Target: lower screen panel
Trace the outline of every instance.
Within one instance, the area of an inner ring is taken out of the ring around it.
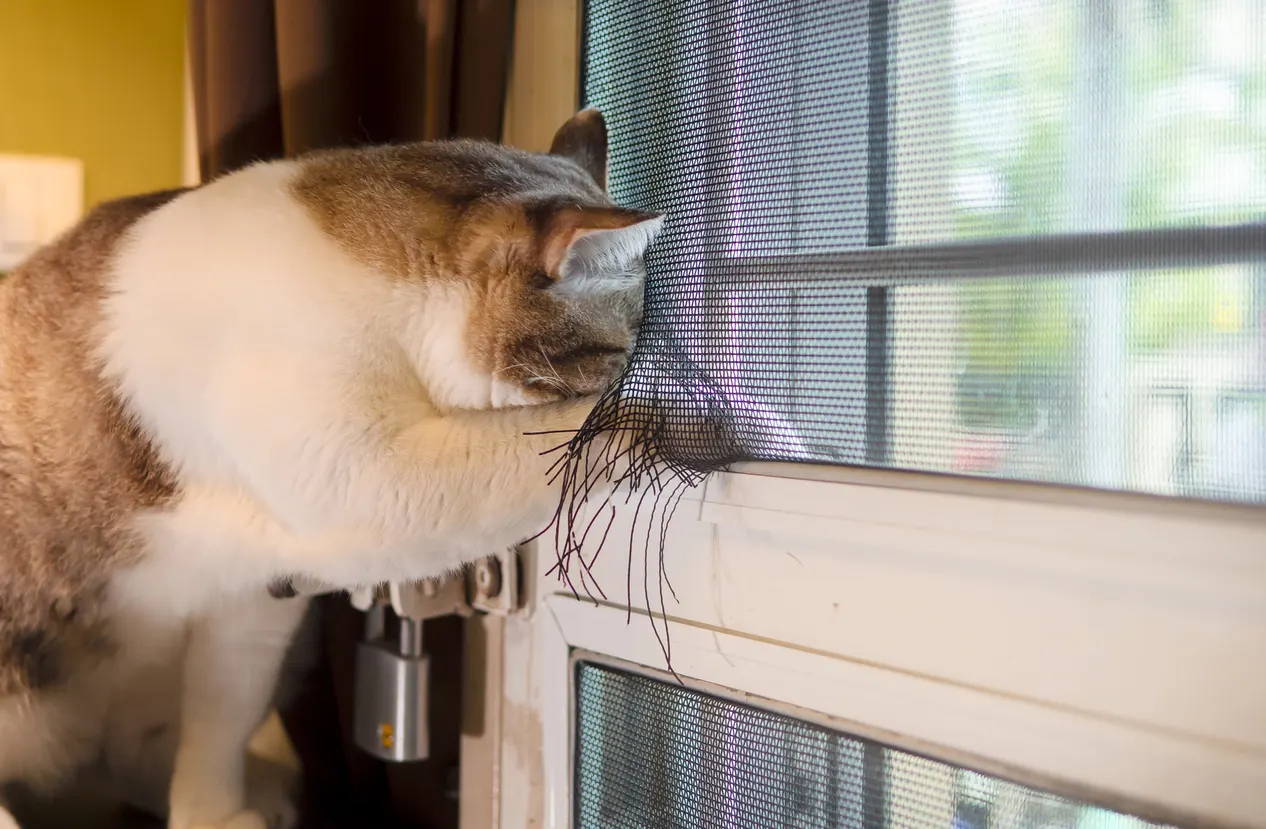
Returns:
[[[581,829],[685,829],[720,827],[735,829],[1142,829],[1156,824],[909,753],[777,713],[744,705],[672,684],[591,663],[579,663],[576,678],[575,827]]]

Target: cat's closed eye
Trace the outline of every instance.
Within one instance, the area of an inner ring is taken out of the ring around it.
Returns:
[[[557,355],[558,360],[564,362],[580,362],[590,359],[609,357],[613,355],[625,356],[629,348],[625,345],[606,345],[592,344],[574,348]]]

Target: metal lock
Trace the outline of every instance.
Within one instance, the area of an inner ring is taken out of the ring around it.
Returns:
[[[506,616],[516,611],[519,604],[517,550],[508,550],[473,565],[467,577],[456,575],[406,583],[392,582],[352,592],[352,604],[366,613],[364,640],[357,645],[354,693],[354,740],[361,749],[382,760],[398,762],[428,759],[430,738],[427,729],[429,662],[422,650],[422,621],[452,615],[468,617],[477,612]],[[386,609],[388,605],[401,622],[398,642],[385,637]],[[289,580],[286,592],[320,591],[322,586]]]
[[[354,740],[361,749],[380,759],[393,762],[424,760],[429,755],[428,702],[429,659],[422,651],[422,619],[401,617],[399,639],[393,642],[385,637],[385,606],[376,603],[367,610],[364,641],[358,644],[355,663]]]

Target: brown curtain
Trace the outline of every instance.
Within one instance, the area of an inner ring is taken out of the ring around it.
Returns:
[[[452,137],[499,139],[512,40],[514,0],[189,0],[189,43],[201,175],[205,181],[256,161],[292,156],[311,149]],[[339,596],[320,599],[325,657],[283,716],[307,772],[303,827],[382,826],[457,827],[456,793],[461,713],[462,623],[454,618],[426,623],[424,645],[431,658],[431,760],[391,767],[365,756],[350,742],[352,665],[362,617]]]
[[[196,108],[201,169],[204,180],[261,159],[291,156],[309,149],[452,137],[499,139],[512,38],[513,0],[189,0],[190,58]]]

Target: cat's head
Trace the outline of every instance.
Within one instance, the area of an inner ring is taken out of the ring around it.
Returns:
[[[662,216],[616,205],[605,192],[608,132],[601,113],[586,109],[558,129],[549,154],[532,154],[479,142],[441,142],[326,153],[310,158],[294,186],[323,228],[359,260],[394,278],[410,315],[405,338],[433,398],[445,405],[471,408],[541,402],[603,391],[624,367],[641,323],[645,251],[660,229]]]

